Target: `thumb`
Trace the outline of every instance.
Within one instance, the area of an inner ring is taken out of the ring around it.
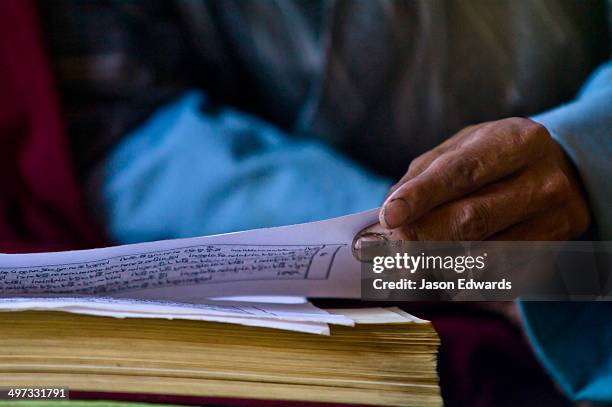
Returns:
[[[361,230],[355,237],[353,241],[352,248],[353,256],[361,262],[367,262],[372,260],[365,258],[363,251],[364,247],[371,247],[377,245],[382,245],[390,240],[391,231],[385,228],[378,223],[376,223]]]

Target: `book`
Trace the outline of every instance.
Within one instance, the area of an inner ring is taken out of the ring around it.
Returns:
[[[212,322],[133,318],[123,319],[44,311],[0,312],[0,324],[3,328],[0,338],[0,387],[68,387],[70,391],[248,399],[253,400],[279,400],[287,403],[300,402],[387,406],[440,406],[441,401],[436,370],[436,351],[440,341],[430,323],[419,321],[396,323],[377,323],[386,319],[371,310],[349,310],[348,314],[358,322],[354,327],[333,325],[329,336]]]
[[[422,406],[441,405],[436,366],[436,354],[439,341],[433,326],[396,308],[320,309],[305,298],[359,299],[361,263],[352,249],[356,234],[378,219],[378,209],[361,213],[319,222],[211,236],[153,242],[78,251],[29,254],[0,254],[0,380],[0,387],[67,387],[76,394],[125,394],[247,400],[273,400],[285,405],[293,403],[338,403],[347,405]]]

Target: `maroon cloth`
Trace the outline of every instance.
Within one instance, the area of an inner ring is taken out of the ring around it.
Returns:
[[[70,391],[69,395],[71,399],[80,400],[106,400],[130,402],[139,402],[181,405],[193,405],[215,407],[223,406],[224,407],[368,407],[367,405],[332,403],[304,402],[300,401],[278,400],[245,399],[241,398],[217,397],[206,397],[192,396],[170,395],[148,394],[96,392],[78,391]]]
[[[61,121],[49,64],[46,58],[33,2],[28,0],[2,0],[0,7],[0,252],[18,252],[51,251],[90,247],[101,243],[102,239],[89,220],[83,207],[71,167],[66,137]]]
[[[442,393],[446,406],[485,407],[491,406],[502,407],[529,406],[538,407],[543,406],[568,407],[572,404],[563,396],[532,353],[529,345],[519,329],[497,316],[480,313],[464,313],[450,310],[455,304],[448,303],[446,310],[429,315],[441,339],[438,368],[440,376]]]

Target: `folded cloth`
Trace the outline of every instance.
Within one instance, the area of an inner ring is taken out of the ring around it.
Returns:
[[[99,244],[102,240],[85,213],[71,168],[66,139],[61,122],[49,67],[41,45],[34,5],[31,1],[5,0],[0,3],[0,96],[0,252],[49,251],[82,248]]]
[[[253,116],[232,108],[216,108],[202,92],[194,90],[186,93],[173,102],[160,109],[140,127],[130,133],[111,151],[91,177],[88,190],[97,215],[102,216],[110,236],[115,242],[124,243],[205,235],[249,229],[284,225],[325,219],[370,209],[380,205],[392,182],[374,174],[320,142],[287,133]]]

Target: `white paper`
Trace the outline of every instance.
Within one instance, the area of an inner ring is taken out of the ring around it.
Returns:
[[[353,308],[327,309],[326,311],[332,314],[341,315],[351,319],[357,324],[377,324],[400,323],[428,323],[429,321],[418,318],[396,307],[371,307],[367,308]]]
[[[220,306],[214,305],[173,303],[142,300],[128,300],[107,298],[67,297],[58,297],[54,298],[20,298],[0,299],[0,312],[37,310],[42,311],[58,311],[97,316],[120,318],[128,318],[175,319],[217,322],[287,330],[315,334],[330,335],[329,324],[352,326],[356,324],[421,323],[428,322],[403,311],[396,307],[349,308],[322,310],[309,303],[303,304],[267,304],[263,306],[252,307],[247,305]]]
[[[161,241],[89,250],[38,254],[0,254],[0,297],[55,295],[80,295],[193,302],[212,297],[243,296],[267,296],[274,295],[308,297],[358,298],[360,294],[360,265],[351,252],[353,240],[358,231],[378,221],[378,209],[325,221],[282,227],[256,230],[205,237]]]
[[[330,335],[330,329],[328,323],[318,322],[301,322],[285,321],[257,318],[241,318],[222,316],[214,316],[204,315],[194,316],[159,314],[143,314],[129,311],[123,312],[94,309],[80,308],[65,308],[60,311],[87,315],[118,318],[138,318],[167,319],[169,320],[180,319],[202,321],[228,323],[248,326],[278,329],[307,333],[325,335]]]
[[[305,297],[289,296],[231,296],[229,297],[217,297],[211,298],[208,300],[219,301],[241,302],[256,303],[279,304],[300,304],[308,302]]]
[[[49,298],[43,297],[41,298],[10,298],[0,299],[0,311],[51,310],[87,310],[104,312],[111,316],[129,313],[133,316],[146,317],[154,315],[170,319],[176,318],[200,320],[201,317],[215,317],[249,319],[261,319],[291,322],[311,322],[353,326],[355,322],[350,318],[336,314],[331,314],[309,303],[301,304],[266,304],[252,305],[235,303],[231,305],[217,304],[193,304],[144,300],[117,299],[101,297],[61,297]]]
[[[352,245],[355,235],[364,228],[377,221],[378,209],[321,222],[195,238],[171,240],[80,251],[34,254],[0,254],[0,311],[51,310],[123,318],[156,318],[213,321],[274,328],[329,335],[329,324],[353,326],[354,319],[341,313],[329,313],[310,304],[304,297],[358,298],[360,293],[360,264],[352,255]]]

